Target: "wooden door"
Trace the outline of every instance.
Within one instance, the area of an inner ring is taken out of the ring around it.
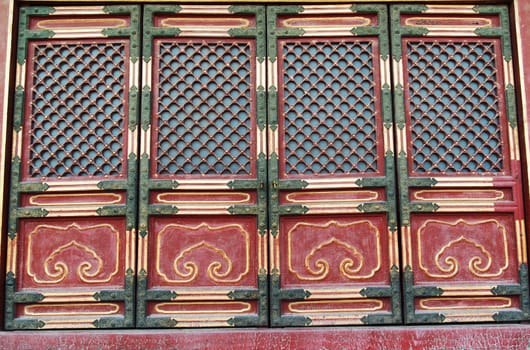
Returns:
[[[144,36],[140,178],[140,195],[138,261],[137,325],[141,327],[245,326],[267,325],[267,281],[266,190],[264,58],[264,8],[257,6],[183,6],[146,6],[144,13]]]
[[[43,328],[282,326],[507,321],[527,320],[530,314],[522,177],[507,7],[497,6],[341,5],[291,6],[145,5],[142,24],[140,6],[21,8],[14,107],[9,220],[7,238],[6,323],[8,329]]]
[[[111,6],[106,8],[31,7],[21,8],[17,59],[17,82],[13,128],[13,156],[11,164],[11,181],[6,291],[6,327],[10,329],[49,328],[130,327],[134,325],[135,242],[136,214],[136,83],[139,46],[138,33],[139,6]]]
[[[401,321],[398,245],[395,192],[393,138],[390,86],[390,66],[386,6],[349,5],[317,6],[272,6],[268,8],[269,130],[269,198],[271,325],[278,326],[395,323]]]
[[[404,276],[405,318],[408,323],[418,323],[522,320],[528,317],[528,280],[522,180],[517,127],[510,32],[508,26],[508,9],[502,6],[400,6],[392,6],[393,46],[397,135],[398,171],[401,206],[402,243]]]

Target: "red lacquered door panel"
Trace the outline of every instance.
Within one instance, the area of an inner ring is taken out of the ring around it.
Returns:
[[[267,323],[267,281],[265,190],[264,107],[264,11],[262,7],[184,6],[146,6],[145,12],[143,109],[140,184],[139,268],[137,322],[140,327],[240,326],[263,325]]]
[[[395,203],[394,158],[393,152],[388,45],[386,27],[386,6],[276,6],[268,8],[269,62],[269,201],[271,288],[271,323],[276,326],[396,323],[400,321],[399,265]]]
[[[506,26],[508,13],[506,7],[458,7],[454,9],[435,6],[424,8],[395,6],[392,11],[392,21],[396,29],[394,44],[396,107],[399,183],[400,191],[406,322],[454,322],[522,320],[528,312],[528,286],[523,196],[509,30]]]

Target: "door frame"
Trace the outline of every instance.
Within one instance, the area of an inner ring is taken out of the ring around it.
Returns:
[[[0,155],[0,168],[6,170],[9,151],[10,138],[8,130],[10,126],[8,120],[9,113],[12,108],[9,102],[13,89],[13,83],[16,73],[10,62],[13,62],[11,44],[14,37],[15,9],[19,3],[13,0],[0,0],[0,10],[7,14],[7,20],[0,22],[0,40],[0,57],[0,78],[4,83],[0,89]],[[530,154],[530,121],[528,111],[528,101],[530,101],[530,90],[525,87],[530,85],[530,47],[525,47],[522,43],[530,41],[530,28],[524,25],[523,18],[530,18],[530,7],[521,0],[510,1],[512,12],[516,14],[513,18],[516,36],[518,62],[515,62],[519,83],[517,87],[520,98],[519,108],[523,126],[521,134],[524,135],[522,148],[525,154]],[[6,207],[7,199],[4,194],[4,198],[0,198],[0,209],[3,219],[0,223],[0,230],[4,232],[6,224]],[[5,258],[5,238],[0,239],[0,269],[3,279]],[[8,171],[0,172],[0,186],[5,190],[8,185]],[[526,172],[525,185],[528,190],[528,176],[530,169],[528,162],[526,162]],[[420,2],[424,1],[412,0],[410,1],[398,1],[403,3]],[[529,201],[528,191],[525,190],[525,202]],[[2,302],[4,290],[0,290],[0,298]],[[453,3],[468,3],[468,1],[453,1]],[[485,3],[488,1],[478,0],[475,3]],[[41,1],[32,1],[31,3],[37,4]],[[361,1],[365,2],[380,2],[382,1]],[[443,2],[438,0],[429,2]],[[0,307],[3,311],[3,302]],[[348,2],[346,1],[334,1],[338,2]],[[120,1],[110,1],[116,3]],[[295,1],[301,3],[305,1]]]

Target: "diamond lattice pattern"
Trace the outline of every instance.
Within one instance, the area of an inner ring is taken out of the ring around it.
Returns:
[[[47,177],[51,178],[81,176],[116,176],[122,174],[123,162],[124,95],[125,53],[125,45],[121,43],[48,43],[35,44],[34,49],[32,82],[31,91],[31,136],[29,144],[29,176],[34,178]]]
[[[325,174],[372,173],[377,171],[378,159],[376,136],[376,117],[373,45],[368,41],[305,42],[286,42],[283,47],[283,81],[285,128],[285,174]]]
[[[416,41],[407,43],[408,61],[408,88],[410,96],[410,108],[412,151],[412,171],[418,173],[470,173],[499,172],[503,171],[503,157],[501,137],[499,93],[497,86],[497,71],[495,59],[495,47],[493,42],[480,41],[474,42]]]
[[[251,173],[251,94],[252,88],[251,75],[250,44],[243,42],[186,42],[160,42],[159,53],[158,102],[157,112],[158,128],[156,169],[159,175],[246,175]]]

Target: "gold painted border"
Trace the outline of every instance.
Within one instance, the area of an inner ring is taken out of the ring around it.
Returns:
[[[199,20],[195,18],[179,17],[166,17],[161,22],[161,27],[168,28],[184,28],[188,29],[193,28],[193,30],[198,29],[204,30],[204,26],[190,25],[183,24],[185,25],[176,26],[167,24],[167,22],[172,20],[176,20],[184,22],[190,22],[194,23]],[[241,22],[240,26],[222,25],[224,26],[216,25],[209,26],[207,32],[211,31],[214,27],[214,30],[222,30],[226,31],[232,28],[248,28],[250,25],[250,21],[244,18],[230,17],[225,18],[228,19]],[[205,22],[209,22],[213,23],[222,21],[222,18],[205,18],[200,18],[200,21]]]
[[[7,272],[12,272],[14,277],[18,276],[17,275],[17,271],[16,268],[17,268],[18,238],[18,231],[14,239],[11,239],[7,240],[7,247],[6,252],[7,250],[6,268]]]
[[[228,314],[226,313],[235,314],[246,313],[251,310],[252,305],[250,303],[237,301],[238,302],[219,302],[206,301],[202,302],[180,302],[177,304],[194,305],[234,305],[239,304],[240,306],[239,310],[225,309],[227,310],[201,310],[173,311],[173,312],[162,310],[161,307],[168,305],[174,305],[178,303],[157,303],[154,308],[157,313],[162,314],[177,314],[175,315],[184,314],[206,314],[210,315],[221,314]]]
[[[48,207],[53,206],[78,206],[99,205],[118,204],[122,199],[122,195],[113,193],[104,194],[100,193],[94,193],[90,194],[59,194],[55,195],[43,194],[33,195],[29,198],[29,202],[31,205]],[[54,202],[46,203],[38,203],[39,198],[58,198],[56,197],[73,198],[77,197],[80,198],[84,198],[88,197],[95,200],[92,201],[80,202],[70,202],[52,203]],[[98,201],[94,198],[98,197],[113,197],[116,199],[109,201]]]
[[[405,25],[411,27],[421,27],[430,29],[432,28],[440,30],[445,29],[454,31],[455,29],[460,30],[466,31],[473,30],[480,28],[492,28],[492,20],[487,18],[475,17],[424,17],[416,16],[416,17],[405,18]],[[423,20],[430,20],[434,21],[438,20],[442,21],[447,20],[459,20],[457,19],[468,20],[478,20],[485,23],[481,25],[460,25],[456,24],[452,25],[444,24],[415,24],[410,22],[414,21]],[[450,5],[448,8],[443,11],[449,11],[453,10]]]
[[[496,201],[505,199],[504,192],[497,190],[482,190],[465,189],[461,190],[447,190],[443,191],[439,190],[422,190],[414,192],[414,199],[420,201],[450,202],[454,201],[461,202],[470,201],[481,202]],[[495,194],[495,198],[475,198],[463,197],[453,198],[435,197],[429,198],[421,197],[421,194],[427,193],[431,193],[435,194],[438,193],[442,194],[447,193],[463,193],[461,192],[470,193],[483,193],[487,192]]]
[[[347,15],[343,17],[302,17],[304,18],[294,17],[288,18],[282,21],[285,27],[290,28],[294,28],[313,29],[319,29],[328,30],[331,28],[339,30],[342,29],[350,30],[354,27],[369,26],[371,25],[371,21],[369,18],[357,16],[348,17]],[[310,25],[298,26],[289,24],[293,21],[306,20],[315,20],[319,21],[324,19],[329,21],[330,19],[335,20],[347,20],[358,21],[359,23],[353,26],[349,25],[338,25],[334,24],[332,25],[322,24]]]
[[[60,6],[54,7],[54,11],[52,15],[56,16],[57,15],[106,15],[106,12],[104,10],[104,6],[94,6],[87,5],[83,6]],[[98,2],[100,1],[95,1]]]
[[[56,304],[52,305],[48,304],[33,304],[24,306],[24,314],[34,316],[85,316],[108,315],[119,314],[120,307],[118,304],[108,303],[82,303],[80,304]],[[99,306],[97,307],[106,306],[110,306],[112,310],[106,311],[101,311],[99,312],[93,311],[59,312],[42,312],[30,311],[31,309],[40,308],[52,308],[57,306]]]
[[[60,303],[85,302],[89,302],[93,303],[95,301],[94,296],[94,292],[92,291],[75,292],[71,290],[67,292],[43,292],[44,298],[42,301],[44,303]]]
[[[341,192],[333,191],[321,191],[299,192],[293,192],[286,195],[286,200],[293,203],[316,203],[343,202],[360,202],[373,201],[379,199],[379,195],[376,191],[362,190],[360,191],[345,191]],[[307,195],[338,194],[336,193],[347,194],[367,194],[367,198],[349,199],[346,198],[342,199],[333,199],[329,198],[325,199],[317,199],[299,200],[292,198],[298,195]]]
[[[258,273],[267,273],[268,271],[268,235],[264,235],[258,234]]]
[[[208,192],[204,193],[200,192],[166,192],[157,194],[156,199],[158,203],[173,204],[223,204],[226,206],[233,203],[248,203],[251,198],[250,194],[242,192],[218,193],[220,192]],[[176,201],[165,200],[161,198],[168,195],[177,195],[175,194],[182,195],[206,195],[204,196],[213,195],[225,196],[228,195],[240,196],[244,199],[236,200],[174,200]]]
[[[292,302],[288,304],[288,310],[293,313],[302,313],[306,314],[308,313],[315,314],[325,313],[354,312],[364,312],[371,311],[371,312],[383,309],[384,304],[381,300],[375,299],[343,299],[341,300],[331,300],[309,301]],[[304,304],[309,305],[322,304],[326,305],[333,304],[337,305],[340,304],[345,304],[348,303],[352,304],[359,303],[373,303],[377,305],[369,308],[346,308],[324,309],[316,309],[312,310],[304,309],[301,310],[296,308],[297,307]]]
[[[427,310],[467,310],[471,309],[477,310],[497,308],[508,308],[512,306],[512,299],[505,297],[464,297],[460,298],[456,297],[452,297],[450,298],[430,298],[420,299],[419,304],[422,309]],[[446,301],[449,300],[455,301],[480,300],[502,300],[505,302],[503,306],[490,306],[492,305],[474,306],[465,305],[459,306],[458,305],[452,306],[439,307],[429,306],[425,305],[426,302],[433,301],[437,301],[440,300]]]
[[[457,14],[472,14],[477,15],[474,9],[475,5],[456,5],[458,4],[450,5],[446,5],[442,4],[438,5],[434,5],[430,4],[432,5],[427,5],[427,10],[423,13],[441,13],[448,14],[446,13]],[[480,2],[480,0],[474,2]],[[456,3],[457,1],[452,0]],[[429,1],[432,2],[434,1]]]
[[[60,329],[60,330],[64,329],[95,328],[94,321],[96,321],[96,318],[81,318],[81,319],[70,317],[66,319],[55,319],[45,320],[42,329]]]
[[[61,31],[85,29],[98,29],[100,30],[106,28],[124,28],[128,27],[126,20],[121,18],[100,18],[96,19],[86,18],[80,19],[48,19],[42,20],[37,23],[37,29],[50,29],[56,31]],[[78,27],[59,28],[51,26],[45,26],[49,23],[55,23],[64,23],[83,24]],[[114,23],[118,22],[120,24],[96,26],[90,26],[90,23],[97,23],[101,22]],[[73,13],[69,14],[73,16]]]

